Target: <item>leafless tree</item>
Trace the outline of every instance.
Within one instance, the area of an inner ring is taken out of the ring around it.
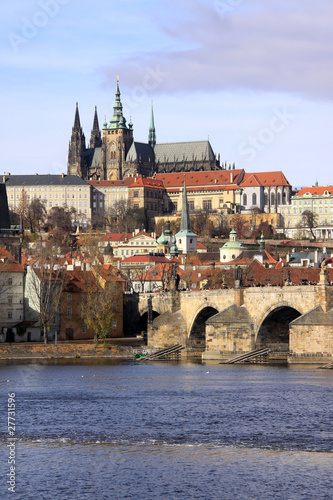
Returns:
[[[314,240],[316,239],[315,233],[314,232],[314,228],[317,226],[318,222],[318,215],[310,210],[306,210],[302,213],[302,217],[300,222],[299,225],[300,228],[307,229],[309,230]]]
[[[38,260],[36,267],[28,267],[27,271],[26,286],[26,294],[28,297],[30,311],[31,309],[38,315],[40,326],[43,332],[44,338],[44,342],[48,343],[47,333],[51,325],[58,325],[59,329],[60,319],[60,305],[61,293],[65,284],[66,277],[54,254],[48,254],[45,248],[41,248]]]

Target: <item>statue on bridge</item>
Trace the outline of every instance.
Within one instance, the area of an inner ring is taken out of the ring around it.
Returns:
[[[242,268],[239,266],[237,266],[235,272],[235,287],[237,288],[242,286]]]

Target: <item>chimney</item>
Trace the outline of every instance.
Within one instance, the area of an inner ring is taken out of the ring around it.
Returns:
[[[6,181],[6,175],[3,175],[3,183],[7,182]]]
[[[61,175],[63,179],[65,176],[65,174],[63,173]]]
[[[230,172],[230,183],[233,183],[233,172]]]

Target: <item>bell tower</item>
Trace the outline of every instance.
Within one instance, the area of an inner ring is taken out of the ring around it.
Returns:
[[[133,141],[133,126],[131,122],[127,125],[125,117],[123,115],[123,110],[120,96],[119,83],[119,79],[117,76],[117,84],[113,109],[113,115],[108,125],[106,119],[103,125],[102,150],[102,164],[104,179],[107,180],[122,180],[123,168],[127,153]]]

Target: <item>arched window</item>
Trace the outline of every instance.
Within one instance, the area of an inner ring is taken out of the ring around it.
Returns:
[[[278,192],[277,197],[277,205],[280,205],[281,203],[281,196],[280,192]]]
[[[275,194],[273,191],[271,194],[271,204],[272,206],[275,205]]]
[[[266,192],[264,195],[264,203],[266,207],[268,204],[268,196]]]
[[[256,193],[253,193],[252,196],[252,205],[255,206],[257,205],[257,197]]]
[[[243,205],[246,206],[247,204],[247,196],[245,193],[243,196]]]

